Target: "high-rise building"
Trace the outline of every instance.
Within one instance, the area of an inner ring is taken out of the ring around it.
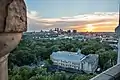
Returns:
[[[67,33],[71,33],[71,30],[67,30]]]
[[[73,33],[77,33],[77,30],[73,30]]]
[[[55,28],[55,31],[59,32],[57,31],[61,30],[59,28]]]

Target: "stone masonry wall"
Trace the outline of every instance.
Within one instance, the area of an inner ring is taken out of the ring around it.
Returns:
[[[22,32],[27,30],[27,13],[26,15],[27,11],[26,13],[26,7],[24,1],[25,0],[0,0],[0,7],[1,5],[0,12],[0,32]]]

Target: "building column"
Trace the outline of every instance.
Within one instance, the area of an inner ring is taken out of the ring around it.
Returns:
[[[0,6],[3,6],[1,7],[0,8],[0,80],[8,80],[8,56],[11,51],[16,48],[16,47],[19,43],[21,39],[22,35],[23,32],[27,30],[27,10],[24,0],[0,0],[0,4],[1,2]]]
[[[119,35],[118,42],[118,53],[117,64],[120,64],[120,37]]]
[[[0,58],[0,80],[8,80],[8,56],[10,54],[5,55],[4,57]]]

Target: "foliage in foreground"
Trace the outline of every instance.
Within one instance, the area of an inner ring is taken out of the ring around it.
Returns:
[[[38,68],[40,67],[36,68],[32,68],[24,66],[22,67],[18,67],[20,68],[16,67],[11,70],[9,70],[9,80],[88,80],[93,77],[94,77],[94,75],[84,74],[72,74],[61,71],[62,72],[57,72],[51,73],[53,72],[47,72],[47,69],[45,68]]]

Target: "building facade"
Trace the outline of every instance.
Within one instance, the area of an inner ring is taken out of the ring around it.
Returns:
[[[75,70],[83,71],[87,73],[94,73],[97,68],[98,64],[98,55],[94,54],[90,54],[86,56],[82,54],[80,53],[82,52],[77,51],[79,52],[74,52],[60,51],[56,51],[58,52],[53,52],[50,57],[53,62],[54,65],[60,66],[66,68],[77,69]]]

